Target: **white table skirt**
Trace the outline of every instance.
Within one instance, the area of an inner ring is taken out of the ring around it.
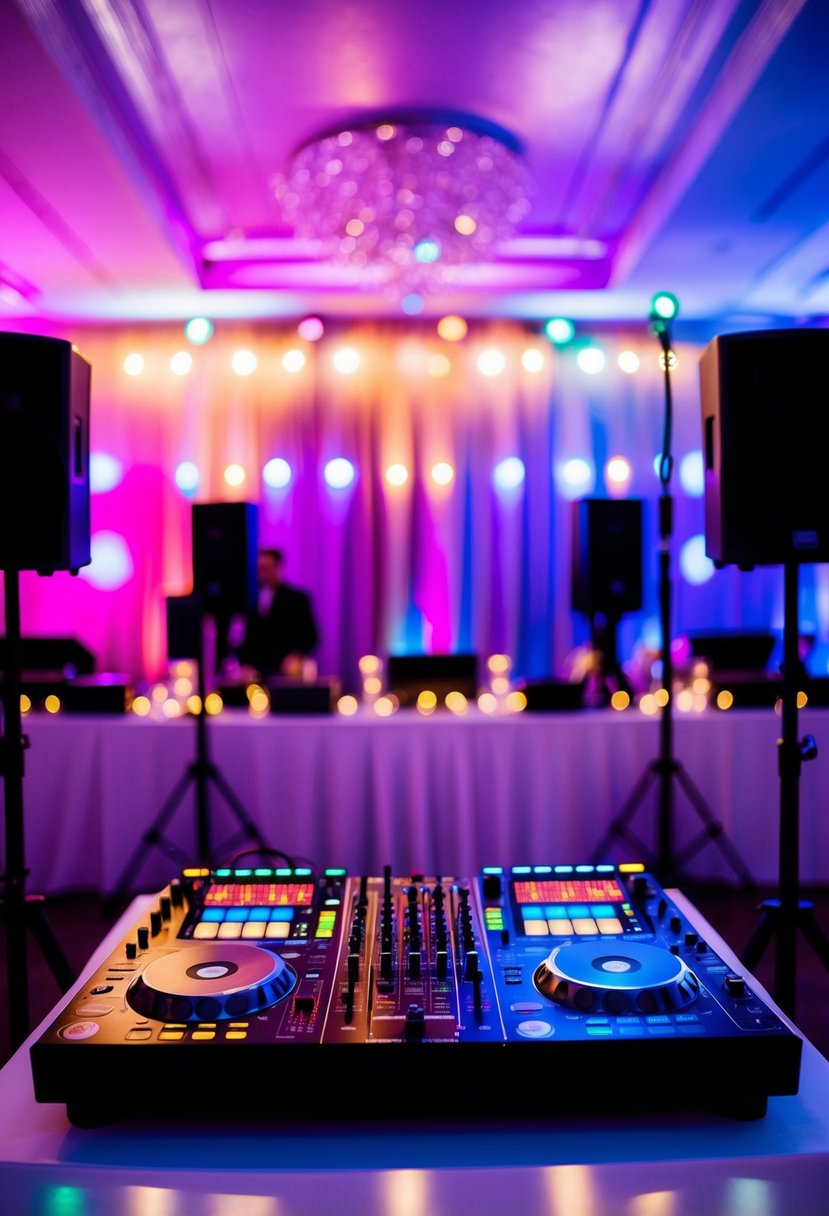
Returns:
[[[399,713],[394,718],[322,716],[251,718],[242,711],[227,711],[208,723],[210,755],[222,777],[270,845],[321,866],[342,865],[352,872],[392,870],[469,875],[484,865],[588,861],[641,778],[659,756],[659,722],[631,712],[595,711],[567,714],[488,717],[475,710],[464,717]],[[194,721],[64,715],[26,719],[25,836],[31,888],[47,893],[77,889],[115,890],[127,862],[197,753]],[[777,882],[780,798],[776,742],[781,725],[772,711],[709,711],[701,715],[675,715],[675,755],[738,856],[758,882]],[[829,881],[829,834],[823,823],[829,761],[823,753],[804,766],[799,784],[801,876],[804,883]],[[707,838],[682,869],[688,876],[733,880],[736,871],[715,841]],[[195,792],[193,782],[166,825],[164,833],[195,861]],[[211,844],[221,856],[239,826],[214,783],[209,782]],[[672,826],[679,847],[705,830],[705,822],[674,779]],[[629,823],[651,854],[657,853],[658,780],[654,780]],[[162,886],[176,872],[177,864],[154,846],[142,855],[138,889]],[[829,710],[801,712],[799,726],[820,739],[829,735]],[[639,858],[636,846],[619,843],[607,852],[612,859]]]

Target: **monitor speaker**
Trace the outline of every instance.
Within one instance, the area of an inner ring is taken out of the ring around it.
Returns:
[[[44,574],[64,569],[75,571],[90,563],[89,421],[91,365],[67,341],[33,335],[2,333],[0,337],[0,568],[7,570],[35,570]]]
[[[255,608],[257,597],[258,507],[254,504],[241,502],[194,504],[192,511],[193,571],[194,593],[201,597],[205,610],[220,615],[243,614]]]
[[[574,517],[572,600],[572,608],[591,616],[601,613],[615,619],[625,612],[638,610],[642,604],[642,500],[587,499],[574,503]]]
[[[829,328],[736,333],[714,338],[704,350],[699,363],[705,467],[705,521],[706,553],[717,563],[742,566],[829,561],[829,498],[825,486],[826,454],[818,433],[829,410],[829,384],[825,375],[829,353]]]

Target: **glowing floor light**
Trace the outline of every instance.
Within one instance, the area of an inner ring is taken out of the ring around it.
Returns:
[[[349,487],[355,479],[356,471],[353,464],[345,458],[337,457],[328,461],[324,468],[324,478],[327,485],[333,489],[344,489]]]

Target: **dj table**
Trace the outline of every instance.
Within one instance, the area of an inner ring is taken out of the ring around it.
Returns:
[[[495,1112],[458,1114],[458,1094],[430,1064],[430,1045],[422,1042],[423,1067],[416,1081],[398,1088],[392,1072],[373,1075],[369,1094],[334,1085],[311,1048],[308,1069],[280,1083],[279,1072],[260,1078],[269,1091],[274,1117],[246,1121],[228,1117],[228,1089],[213,1085],[209,1066],[192,1074],[187,1093],[180,1078],[160,1083],[151,1113],[94,1128],[70,1125],[63,1105],[35,1100],[29,1051],[73,998],[65,999],[0,1073],[0,1187],[4,1216],[180,1216],[422,1216],[501,1216],[509,1210],[531,1216],[697,1216],[732,1215],[801,1216],[828,1211],[826,1180],[829,1175],[829,1062],[804,1042],[797,1094],[770,1096],[766,1116],[748,1122],[701,1110],[648,1110],[648,1070],[621,1080],[607,1073],[617,1100],[615,1113],[602,1113],[601,1069],[592,1068],[596,1113],[575,1076],[566,1077],[573,1103],[549,1063],[532,1080],[550,1099],[550,1115],[508,1115]],[[171,914],[154,896],[137,898],[100,945],[74,990],[80,1002],[115,956],[142,957],[143,940],[132,950],[135,924],[150,924],[151,941],[162,939]],[[729,949],[679,893],[666,891],[666,913],[645,892],[638,915],[667,919],[664,935],[680,926],[683,943],[690,926],[728,968],[740,969]],[[508,920],[497,926],[495,886],[483,898],[486,927],[501,942]],[[522,877],[523,933],[534,923],[532,893]],[[776,1019],[780,1013],[752,978],[749,984]],[[209,1063],[211,1043],[182,1046]],[[89,1084],[124,1085],[117,1069]],[[193,927],[193,956],[211,939]],[[600,993],[604,1001],[619,994],[607,976]],[[728,1062],[719,1058],[720,1083],[728,1087]],[[194,923],[212,927],[214,917],[202,910]],[[292,914],[298,927],[308,919],[299,903]],[[147,1007],[150,1024],[156,1015],[157,989]],[[679,1096],[688,1078],[679,1070],[674,1080]],[[67,1042],[65,1051],[85,1051],[85,1042]],[[405,915],[410,896],[399,891]],[[366,1097],[377,1113],[365,1115]],[[220,923],[235,921],[228,908]],[[145,990],[154,982],[146,966]],[[394,1052],[390,1044],[369,1051]],[[627,948],[616,953],[635,960]]]

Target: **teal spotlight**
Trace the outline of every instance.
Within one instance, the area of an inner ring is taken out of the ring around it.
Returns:
[[[652,318],[664,321],[673,320],[679,313],[679,301],[676,295],[669,292],[657,292],[651,298],[651,305],[650,310]]]
[[[185,335],[190,342],[195,345],[203,345],[210,339],[213,333],[213,324],[208,318],[202,317],[195,317],[188,321],[184,328]]]
[[[556,345],[565,345],[571,341],[575,334],[575,325],[571,320],[564,318],[552,318],[546,324],[544,328],[546,334],[550,341]]]
[[[415,245],[413,251],[414,257],[419,263],[428,264],[438,261],[441,255],[441,248],[438,242],[430,238],[426,238],[421,240]]]

